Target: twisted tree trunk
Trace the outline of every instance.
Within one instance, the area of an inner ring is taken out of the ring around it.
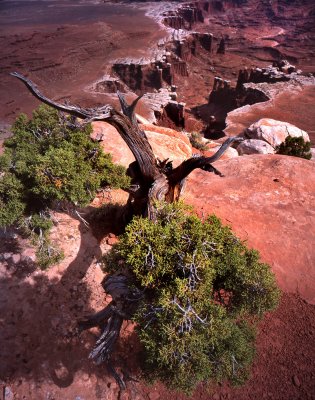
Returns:
[[[142,214],[152,220],[156,219],[155,206],[155,201],[162,201],[173,202],[178,200],[181,194],[185,179],[194,169],[199,168],[222,175],[210,164],[220,158],[232,143],[243,140],[237,137],[228,138],[212,157],[193,157],[185,161],[176,168],[172,169],[172,163],[167,160],[160,161],[155,158],[152,148],[144,132],[139,127],[135,115],[135,108],[140,96],[129,106],[123,96],[118,92],[122,112],[116,111],[110,104],[97,108],[83,108],[71,105],[58,103],[46,97],[40,92],[32,81],[15,71],[11,75],[16,77],[24,83],[34,96],[44,103],[58,110],[79,118],[85,123],[96,121],[106,121],[115,127],[133,154],[136,161],[130,165],[127,172],[132,178],[131,186],[125,189],[130,195],[128,203],[132,207],[133,213]],[[110,371],[117,381],[121,389],[125,389],[125,384],[110,364],[110,357],[119,334],[124,319],[130,319],[142,297],[142,293],[136,289],[131,289],[128,278],[123,275],[113,275],[106,278],[103,283],[104,290],[111,295],[113,300],[106,308],[94,315],[79,322],[80,331],[95,326],[101,326],[102,333],[90,355],[97,363],[106,362]]]
[[[131,187],[126,189],[130,195],[130,199],[129,203],[134,205],[135,210],[145,215],[150,219],[155,219],[154,204],[156,200],[164,200],[168,202],[173,202],[178,200],[180,196],[185,178],[195,169],[199,168],[219,174],[221,174],[210,164],[220,158],[231,144],[242,139],[237,137],[233,137],[226,140],[217,152],[217,153],[210,157],[193,157],[185,161],[175,169],[172,168],[172,164],[166,160],[160,161],[155,158],[152,148],[144,132],[140,129],[135,116],[135,108],[141,96],[136,99],[131,105],[127,104],[123,96],[119,92],[118,95],[122,109],[122,113],[116,110],[111,106],[107,105],[97,108],[83,108],[71,105],[58,103],[48,98],[42,94],[31,80],[16,72],[10,74],[16,77],[24,83],[34,96],[44,103],[53,107],[56,109],[82,119],[85,124],[94,121],[105,121],[114,126],[117,130],[135,157],[136,162],[130,165],[128,172],[132,179],[132,183]]]

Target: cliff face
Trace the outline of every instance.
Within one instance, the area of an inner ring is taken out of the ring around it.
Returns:
[[[154,60],[149,58],[138,60],[124,60],[115,62],[113,66],[113,71],[119,78],[123,82],[133,91],[137,93],[150,92],[164,87],[168,87],[178,82],[182,82],[181,78],[189,77],[189,66],[188,62],[204,54],[208,54],[210,59],[213,48],[213,35],[210,33],[204,33],[194,32],[183,34],[177,32],[168,40],[161,44]]]

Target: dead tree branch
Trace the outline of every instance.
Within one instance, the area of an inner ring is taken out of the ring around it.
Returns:
[[[179,199],[186,177],[197,167],[223,176],[211,164],[220,158],[231,144],[243,140],[235,137],[227,139],[212,157],[192,157],[173,169],[171,160],[156,160],[151,146],[144,131],[140,129],[135,116],[135,108],[140,98],[136,98],[130,106],[122,95],[118,92],[122,112],[117,111],[110,105],[93,108],[83,108],[79,106],[59,103],[43,95],[32,81],[15,71],[11,75],[22,81],[34,96],[42,102],[73,117],[82,119],[84,123],[95,121],[105,121],[115,127],[133,154],[136,161],[130,165],[127,171],[132,180],[131,185],[127,190],[130,195],[128,203],[134,213],[142,213],[152,220],[156,220],[158,211],[156,207],[156,201],[162,201],[173,202]],[[125,387],[124,382],[110,364],[110,357],[118,337],[124,319],[130,319],[141,301],[143,294],[138,290],[129,286],[129,278],[123,275],[116,274],[105,279],[103,285],[105,292],[112,296],[112,302],[99,312],[80,321],[79,326],[80,331],[96,326],[101,327],[102,332],[90,356],[98,364],[104,361],[122,389]],[[207,325],[206,318],[202,319],[189,303],[183,306],[174,298],[173,303],[182,315],[181,334],[189,331],[196,322],[203,325]],[[198,278],[198,267],[193,256],[191,263],[183,266],[184,272],[188,277],[191,290],[193,290]],[[154,268],[154,257],[150,247],[145,261]],[[156,316],[157,309],[151,309],[148,314],[150,324]]]

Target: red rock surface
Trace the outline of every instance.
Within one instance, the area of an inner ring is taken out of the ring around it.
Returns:
[[[171,129],[147,124],[145,125],[140,125],[145,132],[152,147],[155,156],[161,160],[168,158],[173,161],[173,165],[176,166],[192,155],[192,148],[188,138],[183,134]],[[102,141],[101,144],[105,152],[112,153],[114,162],[119,163],[127,167],[135,160],[132,153],[127,146],[115,128],[105,122],[92,122],[93,130],[92,137],[102,137]]]
[[[315,201],[315,164],[311,161],[286,156],[266,155],[254,155],[234,158],[226,161],[219,161],[214,164],[226,177],[222,178],[196,169],[189,177],[183,199],[194,206],[199,214],[205,214],[214,213],[222,219],[224,223],[231,225],[233,229],[242,239],[246,239],[250,247],[257,248],[260,252],[263,260],[271,265],[280,286],[284,291],[298,293],[311,304],[315,304],[315,233],[314,229],[315,223],[314,205]]]
[[[190,147],[190,142],[188,136],[172,129],[160,126],[156,126],[151,124],[140,124],[140,128],[147,132],[158,132],[160,133],[168,136],[177,138],[181,140],[185,143]]]

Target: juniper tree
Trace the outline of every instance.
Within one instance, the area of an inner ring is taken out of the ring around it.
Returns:
[[[204,380],[227,378],[238,383],[243,380],[253,355],[253,332],[247,318],[253,315],[260,316],[266,311],[275,307],[278,296],[274,278],[267,265],[260,262],[258,253],[250,250],[213,216],[203,222],[175,204],[179,200],[185,179],[196,167],[223,176],[212,164],[221,157],[230,145],[242,139],[234,137],[227,139],[212,157],[191,157],[174,169],[170,160],[157,160],[144,132],[137,123],[135,111],[139,96],[131,105],[127,104],[123,96],[118,92],[121,108],[121,112],[109,105],[96,108],[88,108],[58,103],[44,96],[30,80],[17,73],[12,73],[19,78],[38,99],[57,110],[71,115],[73,124],[84,126],[91,121],[106,121],[115,127],[136,158],[127,171],[130,178],[130,185],[124,188],[129,194],[128,207],[131,214],[136,215],[119,242],[105,258],[106,267],[111,272],[103,282],[104,290],[112,296],[112,302],[101,311],[80,321],[80,330],[99,325],[102,333],[90,355],[97,363],[106,362],[122,389],[126,385],[111,365],[110,358],[124,319],[133,319],[137,322],[139,335],[144,347],[146,367],[152,377],[161,379],[171,386],[188,391],[197,383]],[[192,385],[186,380],[189,375]]]

